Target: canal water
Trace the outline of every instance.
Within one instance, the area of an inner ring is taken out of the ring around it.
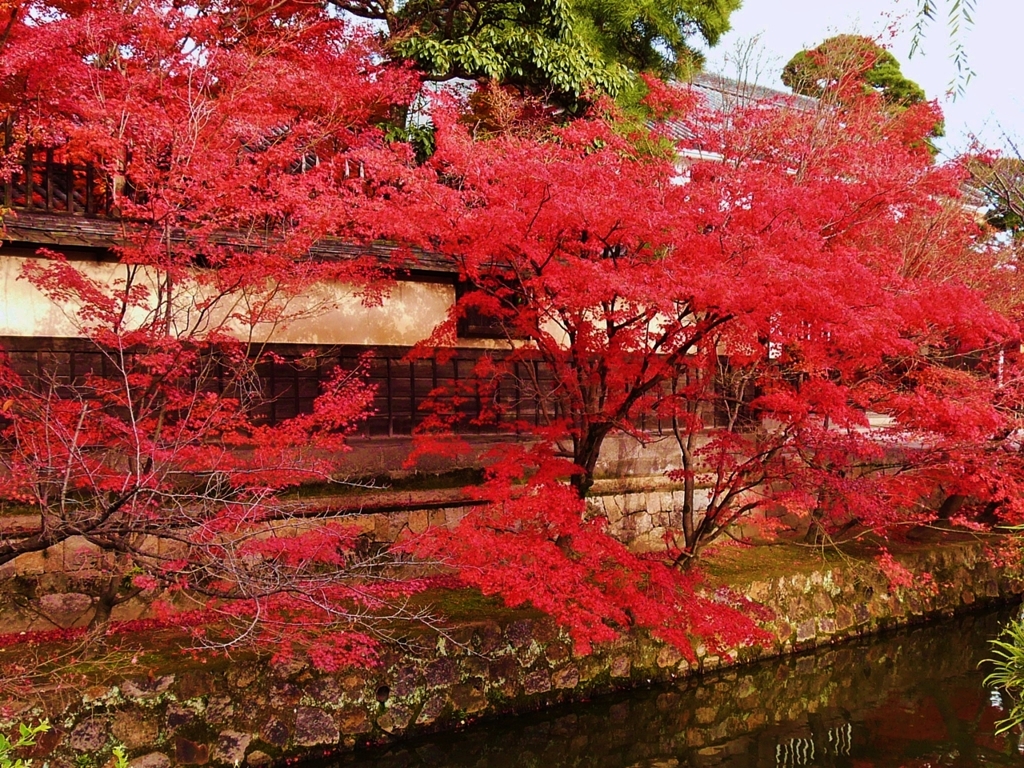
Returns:
[[[423,766],[434,768],[669,768],[685,767],[784,768],[808,766],[920,768],[931,767],[1024,766],[1016,733],[997,738],[994,724],[1005,715],[1003,697],[983,684],[990,641],[1012,613],[1005,611],[972,615],[789,658],[773,660],[667,686],[595,699],[591,702],[520,717],[473,725],[458,733],[423,738],[374,751],[345,756],[333,764],[339,768],[393,768]]]

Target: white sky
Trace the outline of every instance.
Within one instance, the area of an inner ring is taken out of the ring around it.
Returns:
[[[923,87],[929,98],[938,99],[946,115],[946,138],[939,142],[947,155],[966,149],[973,134],[989,147],[1005,146],[1004,134],[1024,144],[1024,0],[978,0],[973,26],[959,32],[975,75],[966,86],[966,92],[953,100],[946,94],[957,73],[944,12],[952,0],[940,3],[940,16],[927,26],[925,39],[912,58],[908,58],[918,0],[744,0],[743,6],[731,16],[732,29],[709,54],[705,70],[735,77],[737,47],[759,35],[760,68],[756,84],[784,89],[779,78],[784,65],[798,50],[813,47],[834,34],[857,33],[879,38],[901,63],[903,73]]]

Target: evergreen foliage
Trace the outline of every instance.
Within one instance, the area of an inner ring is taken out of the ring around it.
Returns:
[[[684,75],[699,67],[702,59],[691,43],[696,39],[713,46],[729,28],[729,15],[740,6],[741,0],[495,0],[414,0],[400,5],[386,0],[329,0],[337,8],[361,17],[381,21],[386,25],[389,52],[396,57],[411,60],[433,80],[460,78],[492,81],[550,95],[554,100],[572,105],[589,92],[619,95],[633,80],[637,71],[654,71],[663,76]]]
[[[891,53],[869,37],[850,34],[841,34],[829,38],[813,49],[799,51],[784,67],[781,80],[796,93],[816,98],[829,98],[846,101],[861,93],[876,93],[894,114],[927,100],[924,89],[902,73],[900,63]],[[929,136],[938,137],[945,135],[943,122],[939,119]]]

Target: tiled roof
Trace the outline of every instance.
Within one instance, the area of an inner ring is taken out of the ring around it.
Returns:
[[[780,101],[793,108],[811,110],[817,107],[817,100],[809,97],[793,94],[789,92],[743,82],[713,73],[698,73],[688,82],[677,82],[679,88],[693,88],[709,108],[716,111],[725,112],[737,105],[744,106],[760,102]],[[671,136],[679,142],[694,138],[683,122],[671,121],[667,125]]]
[[[124,243],[125,228],[132,225],[118,220],[27,211],[18,211],[16,216],[6,219],[3,240],[8,243],[34,246],[79,247],[107,250]],[[448,275],[456,273],[457,269],[452,259],[443,255],[419,250],[400,249],[391,244],[378,242],[366,245],[353,244],[337,238],[326,238],[312,247],[311,256],[323,259],[350,259],[368,255],[376,256],[383,263],[396,269]],[[225,234],[225,242],[231,242],[230,234]]]
[[[816,99],[754,84],[746,83],[712,73],[699,73],[691,80],[691,85],[705,95],[711,107],[725,109],[732,103],[746,103],[775,100],[784,100],[787,104],[797,108],[811,110],[816,108],[818,103]]]
[[[108,250],[123,243],[132,223],[112,218],[84,216],[22,209],[7,216],[4,222],[5,230],[0,236],[3,241],[31,247],[48,246]],[[452,258],[436,253],[398,248],[391,244],[380,242],[364,245],[355,245],[336,238],[326,238],[313,247],[311,256],[324,259],[350,259],[372,254],[389,266],[398,269],[445,276],[448,280],[457,270]],[[678,83],[681,88],[694,88],[711,109],[726,112],[735,105],[777,100],[799,109],[814,109],[816,100],[761,86],[744,83],[719,75],[701,72],[688,83]],[[683,144],[692,136],[683,122],[671,122],[667,126],[672,136]],[[224,242],[232,242],[232,233],[225,233]],[[176,235],[183,239],[183,232]]]

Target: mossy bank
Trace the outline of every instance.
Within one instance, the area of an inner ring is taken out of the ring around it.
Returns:
[[[135,768],[167,768],[174,765],[268,765],[286,758],[313,757],[371,742],[459,727],[468,721],[588,698],[600,692],[699,674],[704,671],[840,641],[844,639],[1017,598],[1023,586],[1012,574],[992,562],[985,542],[945,544],[902,554],[902,563],[913,573],[931,573],[933,579],[896,589],[869,560],[846,559],[793,562],[790,571],[744,581],[738,572],[721,571],[734,587],[772,610],[776,617],[765,625],[775,638],[772,646],[740,648],[729,656],[714,656],[698,647],[696,664],[689,664],[678,651],[638,633],[586,656],[576,656],[568,637],[548,619],[526,612],[501,611],[491,616],[470,602],[454,629],[418,653],[389,652],[378,669],[319,674],[300,661],[276,667],[255,659],[206,663],[165,661],[149,665],[146,674],[98,677],[71,696],[67,691],[43,691],[11,706],[11,723],[48,717],[54,726],[33,751],[38,765],[84,767],[105,765],[115,744],[124,744]]]

